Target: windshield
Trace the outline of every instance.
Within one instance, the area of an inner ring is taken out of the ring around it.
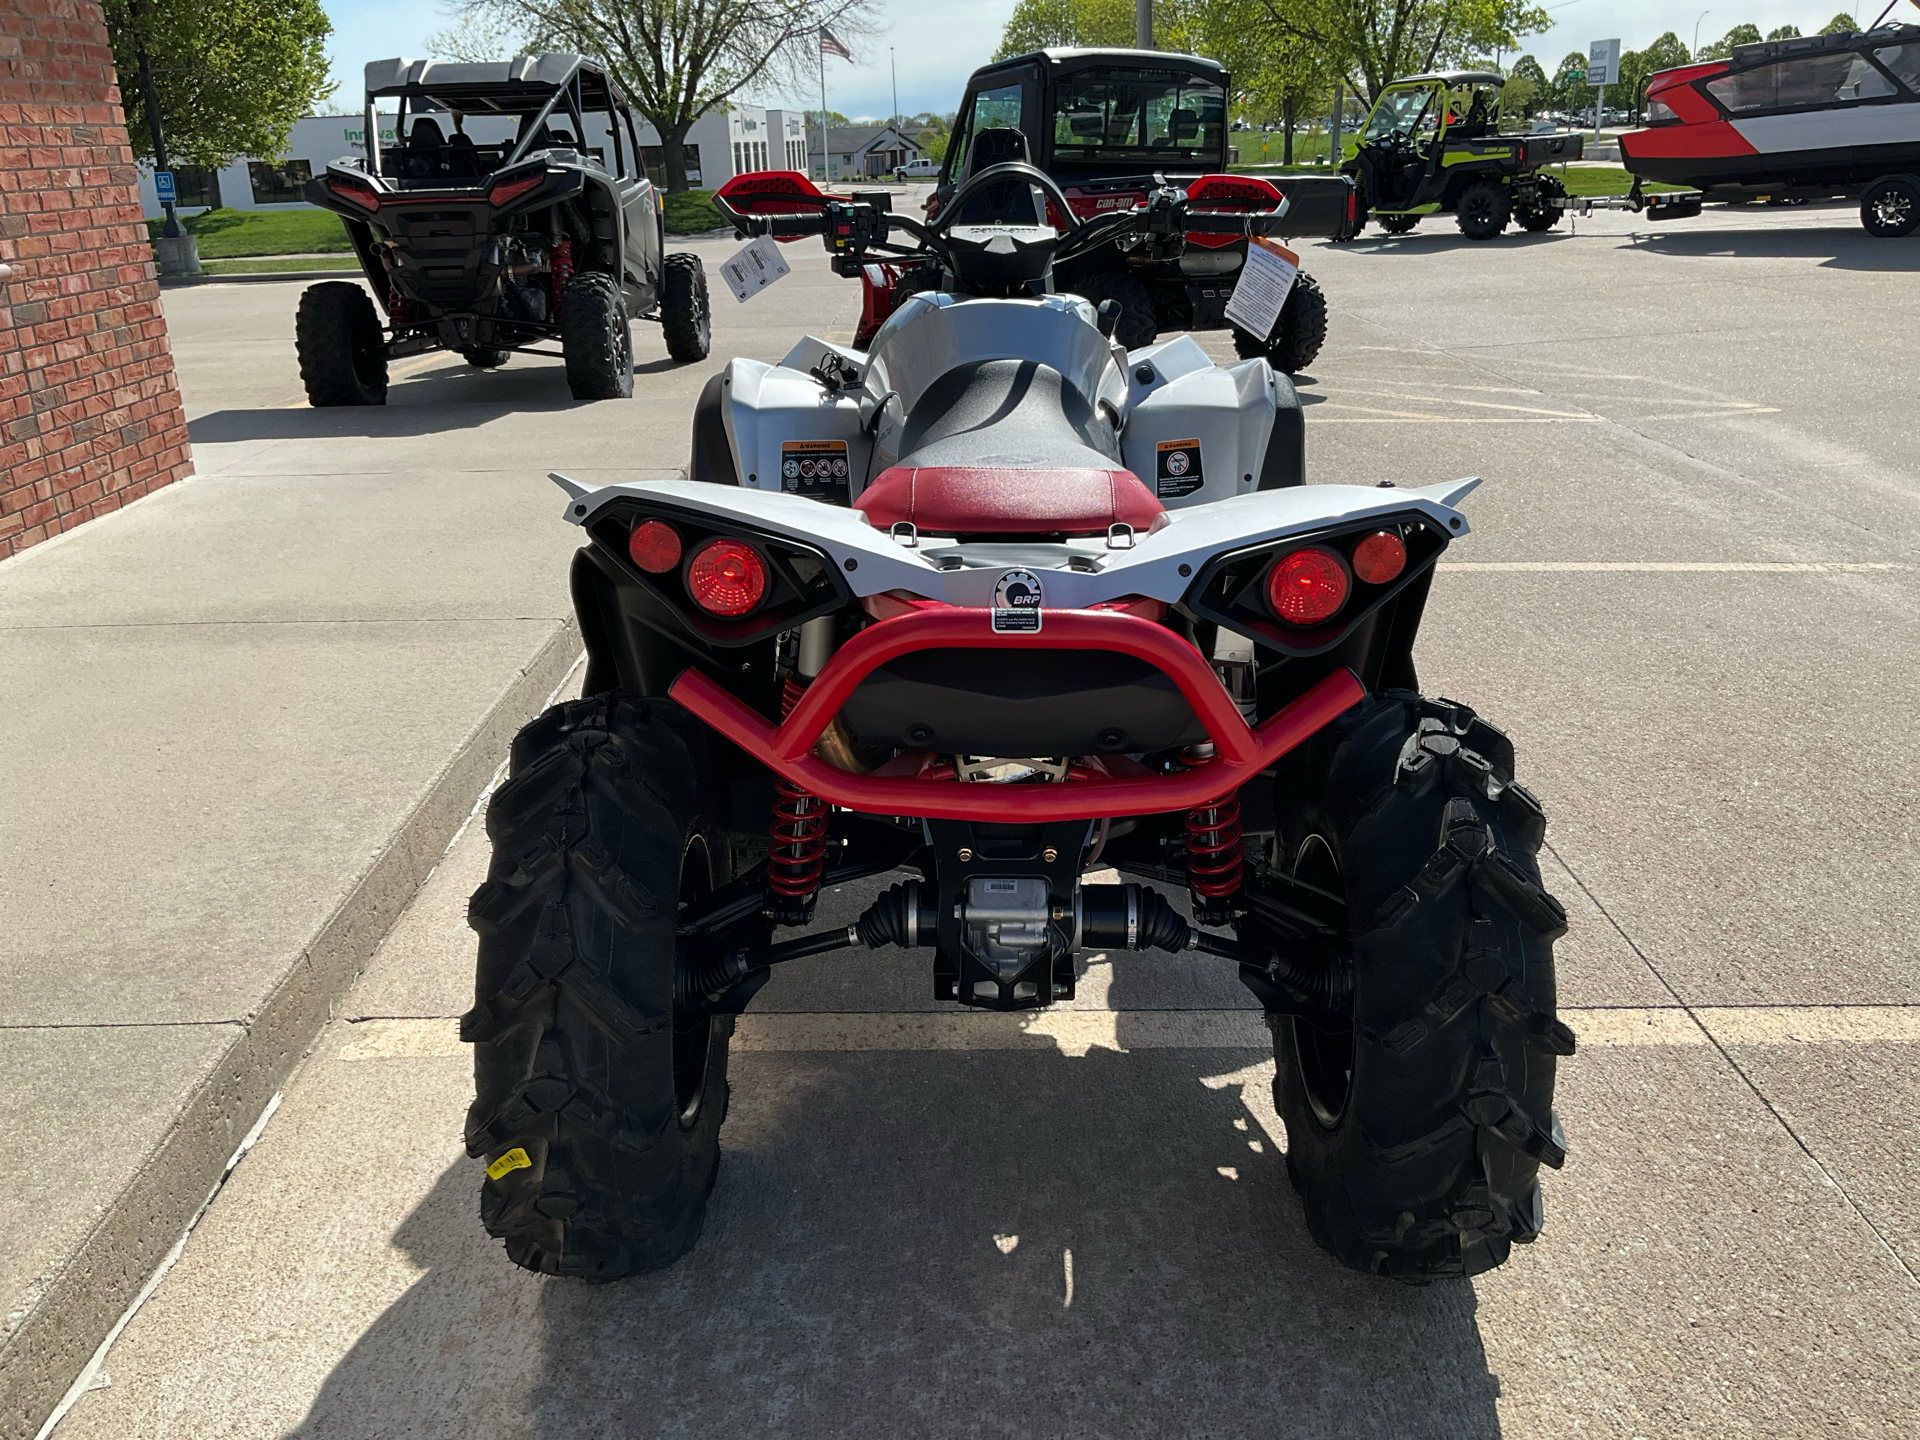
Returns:
[[[1224,92],[1216,82],[1177,71],[1096,68],[1076,72],[1059,84],[1053,149],[1057,157],[1086,161],[1167,159],[1212,160],[1219,155],[1224,137]]]
[[[1391,134],[1410,136],[1418,130],[1431,130],[1436,126],[1431,104],[1436,91],[1431,86],[1389,92],[1380,99],[1368,121],[1363,138],[1369,141],[1383,138]]]

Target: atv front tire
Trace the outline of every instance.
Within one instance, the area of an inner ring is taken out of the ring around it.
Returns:
[[[660,308],[663,335],[670,358],[681,363],[693,363],[706,359],[710,349],[711,311],[708,287],[703,265],[698,256],[683,253],[669,255],[664,258]]]
[[[723,791],[714,786],[708,734],[673,703],[614,693],[556,706],[523,729],[512,745],[510,778],[491,801],[486,824],[495,849],[488,879],[472,897],[468,918],[480,937],[475,1007],[461,1019],[461,1037],[475,1045],[476,1096],[465,1127],[468,1153],[489,1163],[481,1192],[482,1221],[516,1264],[538,1272],[603,1281],[670,1265],[696,1243],[719,1162],[719,1132],[727,1106],[728,1016],[691,1020],[676,1008],[676,922],[681,910],[729,878]]]
[[[1264,356],[1275,369],[1290,376],[1306,370],[1321,351],[1327,333],[1328,315],[1324,293],[1312,277],[1303,271],[1298,274],[1281,312],[1276,332],[1270,344],[1264,344],[1247,331],[1234,326],[1233,335],[1236,354],[1244,359]]]
[[[335,281],[312,285],[303,292],[296,312],[296,347],[302,380],[312,407],[384,405],[388,386],[386,343],[381,320],[367,291],[358,284]]]
[[[1456,208],[1456,222],[1461,233],[1471,240],[1482,241],[1494,239],[1504,231],[1511,217],[1511,198],[1505,185],[1490,181],[1481,181],[1468,186],[1460,196]]]
[[[1103,301],[1111,299],[1121,308],[1114,336],[1125,349],[1130,351],[1153,345],[1158,333],[1158,322],[1151,296],[1143,283],[1131,275],[1117,272],[1101,272],[1087,276],[1073,287],[1074,292],[1086,299],[1098,310]]]
[[[593,400],[631,397],[633,390],[633,356],[629,317],[624,296],[615,277],[601,272],[577,273],[564,288],[561,324],[562,346],[568,384],[574,399]]]
[[[1314,1241],[1348,1267],[1414,1282],[1480,1273],[1507,1260],[1512,1243],[1533,1241],[1544,1223],[1538,1167],[1562,1165],[1567,1144],[1551,1105],[1557,1057],[1574,1053],[1574,1034],[1557,1019],[1552,943],[1565,929],[1564,912],[1542,886],[1535,857],[1544,837],[1544,815],[1532,795],[1513,781],[1511,742],[1468,708],[1395,690],[1356,709],[1284,761],[1274,787],[1282,817],[1274,861],[1299,879],[1345,895],[1350,929],[1351,1011],[1337,1016],[1271,1015],[1276,1055],[1275,1099],[1288,1136],[1287,1164]]]

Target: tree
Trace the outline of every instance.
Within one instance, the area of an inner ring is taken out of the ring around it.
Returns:
[[[541,35],[563,49],[588,56],[603,66],[660,136],[667,191],[689,189],[684,144],[693,123],[749,87],[779,81],[799,93],[819,61],[819,31],[826,26],[843,42],[868,33],[873,0],[462,0],[464,14],[488,16],[507,30]]]
[[[1509,113],[1517,111],[1522,118],[1531,119],[1550,99],[1552,83],[1534,56],[1526,53],[1510,67],[1508,84],[1502,96]]]
[[[1516,47],[1521,36],[1547,30],[1551,21],[1545,10],[1524,0],[1262,0],[1278,33],[1314,46],[1341,79],[1360,82],[1370,100],[1391,80],[1444,64],[1464,63],[1474,57]]]
[[[1167,47],[1216,58],[1230,70],[1234,91],[1230,102],[1262,119],[1278,119],[1283,135],[1283,163],[1292,164],[1294,135],[1300,116],[1315,112],[1330,92],[1334,74],[1321,50],[1272,26],[1264,0],[1164,0],[1156,19],[1156,37]]]
[[[1051,46],[1131,46],[1136,38],[1133,0],[1019,0],[1005,27],[995,61]]]
[[[452,26],[428,36],[426,47],[429,54],[436,58],[462,63],[484,63],[508,60],[519,54],[539,53],[547,48],[538,37],[528,37],[504,25],[498,16],[490,13],[470,13],[463,16]]]
[[[1822,35],[1849,34],[1859,32],[1859,24],[1851,14],[1842,12],[1833,17],[1818,33]]]
[[[1550,93],[1554,108],[1563,115],[1576,112],[1591,106],[1595,99],[1593,89],[1585,83],[1589,57],[1579,52],[1570,52],[1561,61],[1551,82]]]
[[[1624,53],[1621,58],[1619,84],[1627,93],[1633,123],[1639,122],[1645,99],[1645,89],[1648,78],[1658,71],[1689,63],[1686,47],[1673,32],[1666,32],[1644,51]]]
[[[140,56],[143,50],[151,68],[169,161],[220,169],[242,155],[276,158],[284,151],[293,124],[332,92],[324,43],[333,29],[318,0],[105,0],[104,9],[131,142],[136,159],[155,159],[140,75]]]
[[[1762,37],[1757,25],[1743,24],[1735,27],[1719,40],[1701,50],[1696,58],[1701,60],[1724,59],[1729,57],[1735,46],[1760,42]]]
[[[1790,24],[1784,24],[1765,34],[1766,41],[1775,41],[1794,38],[1800,38],[1801,34],[1797,27]]]

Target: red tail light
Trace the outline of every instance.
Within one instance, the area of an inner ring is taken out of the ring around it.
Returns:
[[[543,184],[547,177],[543,172],[498,183],[489,188],[487,199],[492,206],[501,207]]]
[[[1407,554],[1404,542],[1396,532],[1382,531],[1364,537],[1352,552],[1353,573],[1362,581],[1369,584],[1385,584],[1397,578],[1405,568]]]
[[[651,574],[662,574],[672,571],[681,561],[683,550],[681,538],[672,525],[659,520],[649,520],[634,529],[629,542],[630,557],[639,568]]]
[[[1318,624],[1332,617],[1346,600],[1350,585],[1346,568],[1337,555],[1326,549],[1315,547],[1291,552],[1276,562],[1268,578],[1269,599],[1275,615],[1287,623],[1301,626]]]
[[[727,618],[742,616],[753,610],[765,596],[767,585],[767,567],[758,553],[740,541],[724,538],[709,541],[694,553],[687,570],[688,589],[695,602],[711,614]]]
[[[338,176],[329,176],[327,182],[328,188],[341,198],[371,211],[379,209],[380,199],[378,192],[368,183]]]

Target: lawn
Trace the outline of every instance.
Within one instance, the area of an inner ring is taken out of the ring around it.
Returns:
[[[351,252],[351,243],[338,216],[321,209],[239,211],[225,208],[183,218],[182,225],[195,237],[201,258],[283,255],[322,252]],[[151,219],[148,224],[151,239],[158,240],[164,221]]]
[[[663,192],[666,232],[671,235],[689,235],[726,226],[730,223],[712,204],[712,190],[688,190],[681,192]]]
[[[1622,168],[1611,166],[1581,166],[1562,169],[1554,168],[1550,172],[1563,180],[1570,196],[1597,196],[1626,195],[1632,187],[1633,177]],[[1642,193],[1678,190],[1684,187],[1652,182],[1642,182]]]
[[[331,270],[359,272],[360,264],[356,256],[319,256],[286,258],[278,257],[214,260],[203,262],[203,272],[212,275],[250,274]]]

